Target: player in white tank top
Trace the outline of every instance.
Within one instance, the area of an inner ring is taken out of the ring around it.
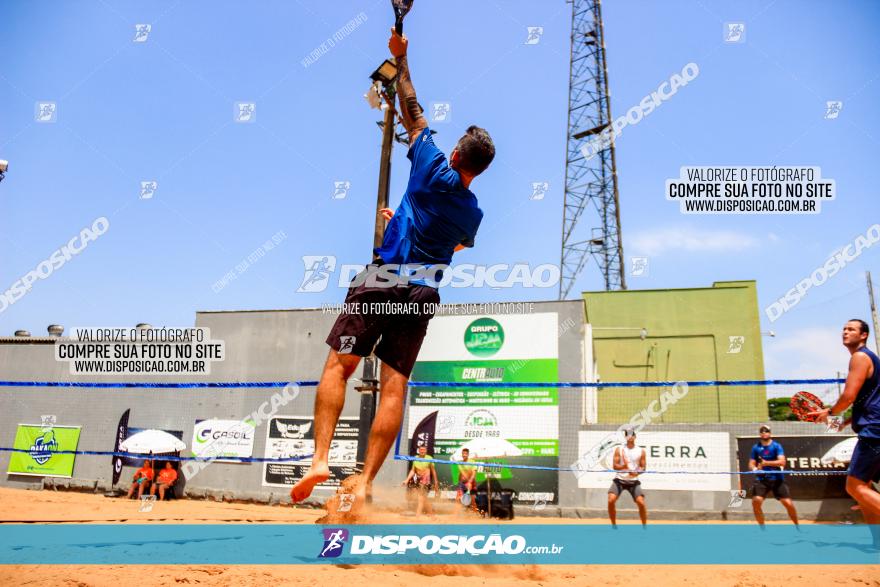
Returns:
[[[641,447],[634,445],[632,447],[626,446],[617,447],[617,450],[622,458],[626,468],[617,473],[616,478],[626,481],[633,481],[637,479],[639,474],[642,470],[640,464],[645,450]]]
[[[617,472],[611,486],[608,491],[608,507],[609,517],[613,527],[616,528],[616,502],[622,492],[626,491],[630,493],[638,508],[641,521],[644,527],[647,522],[647,510],[645,500],[638,477],[646,468],[646,457],[644,449],[635,444],[635,429],[627,426],[624,430],[626,445],[617,447],[614,452],[614,460],[613,467]]]

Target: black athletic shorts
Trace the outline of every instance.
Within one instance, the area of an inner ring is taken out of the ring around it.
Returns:
[[[628,491],[634,500],[638,497],[643,495],[640,481],[627,481],[615,478],[614,477],[612,484],[609,488],[608,493],[619,497],[623,491]]]
[[[380,360],[408,378],[416,360],[430,320],[433,316],[440,299],[437,288],[421,285],[394,285],[390,287],[381,287],[378,279],[369,277],[378,271],[378,265],[369,265],[363,272],[354,278],[353,283],[362,282],[349,288],[343,309],[326,340],[328,345],[341,354],[354,354],[365,358],[374,352]]]
[[[753,485],[753,496],[758,496],[763,498],[767,497],[768,492],[772,492],[774,497],[778,500],[785,498],[790,498],[790,491],[788,485],[781,479],[756,479]]]
[[[865,482],[870,482],[880,478],[880,439],[864,437],[859,437],[855,448],[852,455],[848,470],[848,475]]]

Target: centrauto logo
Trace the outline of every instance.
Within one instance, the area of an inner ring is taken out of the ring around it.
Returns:
[[[473,321],[466,329],[464,337],[464,344],[467,350],[472,354],[478,357],[485,358],[496,354],[502,347],[504,340],[504,332],[502,326],[495,320],[491,318],[485,317]]]

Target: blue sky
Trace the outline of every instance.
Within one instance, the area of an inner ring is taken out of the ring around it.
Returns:
[[[370,72],[385,58],[391,11],[388,2],[121,2],[85,0],[39,5],[18,0],[5,3],[0,28],[0,49],[7,59],[0,73],[0,158],[10,160],[10,172],[0,187],[0,293],[100,216],[110,219],[110,230],[0,314],[0,334],[23,328],[42,334],[49,322],[70,326],[192,325],[195,310],[311,307],[342,300],[343,290],[296,293],[304,273],[302,255],[335,255],[341,264],[369,261],[380,142],[376,113],[362,100]],[[648,275],[628,276],[629,288],[695,287],[722,280],[756,279],[762,309],[824,263],[828,255],[880,220],[875,174],[880,137],[879,3],[871,2],[677,0],[673,2],[607,0],[603,6],[613,115],[618,117],[690,61],[699,64],[699,76],[637,125],[626,128],[616,143],[625,258],[648,256]],[[486,215],[475,247],[457,259],[477,263],[558,263],[562,209],[571,8],[565,1],[419,1],[407,21],[412,74],[421,103],[450,102],[451,122],[434,125],[438,145],[448,152],[468,123],[488,128],[498,146],[495,164],[472,185]],[[815,216],[685,216],[663,196],[664,182],[685,165],[815,165],[837,182],[838,197]],[[764,316],[763,328],[777,334],[763,339],[768,376],[827,376],[846,367],[847,355],[838,342],[840,326],[850,316],[869,317],[864,271],[880,282],[880,246],[874,246],[771,325]],[[447,302],[555,299],[556,289],[444,290]],[[211,287],[280,230],[288,237],[224,288]],[[361,12],[367,19],[307,68],[301,60]],[[393,160],[392,204],[399,202],[410,165],[398,145]],[[745,43],[725,44],[721,36],[728,20],[746,23]],[[56,123],[36,123],[33,109],[39,100],[57,103]],[[234,123],[234,103],[255,102],[256,123]],[[598,273],[590,263],[573,291],[601,288]],[[532,181],[551,184],[544,200],[530,200]],[[153,199],[139,199],[140,181],[158,181]],[[827,100],[844,102],[838,119],[824,119]],[[146,43],[133,43],[137,23],[152,24]],[[528,26],[544,27],[539,44],[525,45]],[[334,181],[351,182],[347,198],[333,200]]]

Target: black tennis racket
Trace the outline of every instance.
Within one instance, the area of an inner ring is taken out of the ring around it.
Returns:
[[[403,31],[403,22],[404,18],[411,8],[412,8],[413,0],[392,0],[392,3],[395,15],[396,22],[395,23],[395,28],[398,35],[402,35]]]

